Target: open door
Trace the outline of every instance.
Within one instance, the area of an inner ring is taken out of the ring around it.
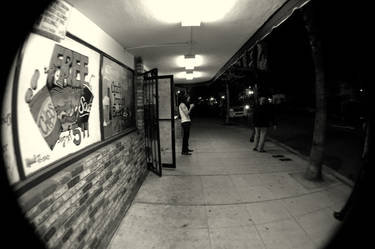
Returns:
[[[143,84],[144,96],[144,117],[145,139],[146,156],[147,166],[149,170],[162,177],[161,155],[160,151],[159,118],[158,97],[158,69],[153,69],[143,74],[144,80]]]
[[[158,91],[159,101],[158,105],[159,111],[159,115],[158,119],[159,123],[160,143],[161,159],[162,166],[168,168],[176,168],[175,142],[174,102],[174,86],[173,75],[167,75],[163,76],[158,76]]]

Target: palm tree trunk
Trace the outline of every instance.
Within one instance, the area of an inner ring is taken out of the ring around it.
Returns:
[[[312,57],[315,69],[315,95],[316,107],[313,137],[312,145],[310,153],[310,161],[305,174],[305,178],[316,181],[322,181],[322,168],[324,153],[324,149],[326,137],[327,115],[326,93],[325,84],[325,75],[323,65],[323,57],[320,37],[318,36],[316,22],[311,3],[303,9],[303,18],[305,22],[305,26],[311,47]]]

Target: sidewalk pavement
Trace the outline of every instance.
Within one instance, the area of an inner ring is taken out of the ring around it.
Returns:
[[[129,248],[133,249],[152,248],[213,248],[257,248],[278,249],[291,248],[296,249],[321,248],[331,237],[341,224],[332,217],[333,211],[340,210],[351,192],[351,187],[343,183],[329,172],[324,172],[324,182],[318,183],[307,181],[303,177],[307,161],[270,141],[266,142],[265,153],[252,151],[252,145],[249,141],[247,128],[235,126],[226,126],[213,120],[193,120],[190,143],[194,151],[192,156],[181,155],[180,141],[176,141],[177,149],[177,169],[164,169],[162,178],[150,173],[147,177],[111,242],[109,249]]]

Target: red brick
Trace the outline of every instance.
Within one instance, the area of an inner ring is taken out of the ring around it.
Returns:
[[[48,242],[53,235],[55,234],[56,230],[56,228],[55,227],[51,227],[48,232],[44,235],[43,240],[44,238],[44,241]]]
[[[68,184],[69,190],[71,188],[79,182],[80,178],[79,174],[78,176],[77,176],[70,181],[69,180]]]
[[[82,190],[83,193],[87,192],[92,186],[92,182],[89,182]]]
[[[82,205],[88,198],[89,194],[87,193],[79,200],[79,204]]]
[[[83,166],[82,164],[80,165],[79,166],[74,168],[71,172],[71,176],[74,177],[83,171]]]
[[[73,232],[73,229],[71,228],[63,235],[62,240],[62,242],[65,242],[69,239]]]

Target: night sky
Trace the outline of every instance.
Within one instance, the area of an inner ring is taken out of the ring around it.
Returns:
[[[367,11],[368,7],[347,1],[329,0],[331,1],[314,0],[313,2],[316,7],[319,33],[318,34],[322,42],[323,54],[327,88],[331,88],[344,81],[355,89],[365,88],[370,82],[369,72],[371,72],[370,64],[368,61],[370,47],[369,42],[366,37],[369,36],[369,32],[367,20],[368,16]],[[297,10],[292,16],[265,38],[264,42],[268,45],[269,81],[269,86],[274,93],[285,93],[293,102],[296,105],[313,107],[315,105],[314,86],[314,75],[315,75],[310,46],[304,25],[301,11]],[[213,95],[219,91],[226,91],[222,86],[211,86],[207,88],[201,86],[198,92],[202,93],[206,91],[208,95]],[[231,91],[236,91],[242,87],[231,85]],[[238,81],[235,85],[247,85]],[[214,85],[219,84],[221,82],[215,82]]]

